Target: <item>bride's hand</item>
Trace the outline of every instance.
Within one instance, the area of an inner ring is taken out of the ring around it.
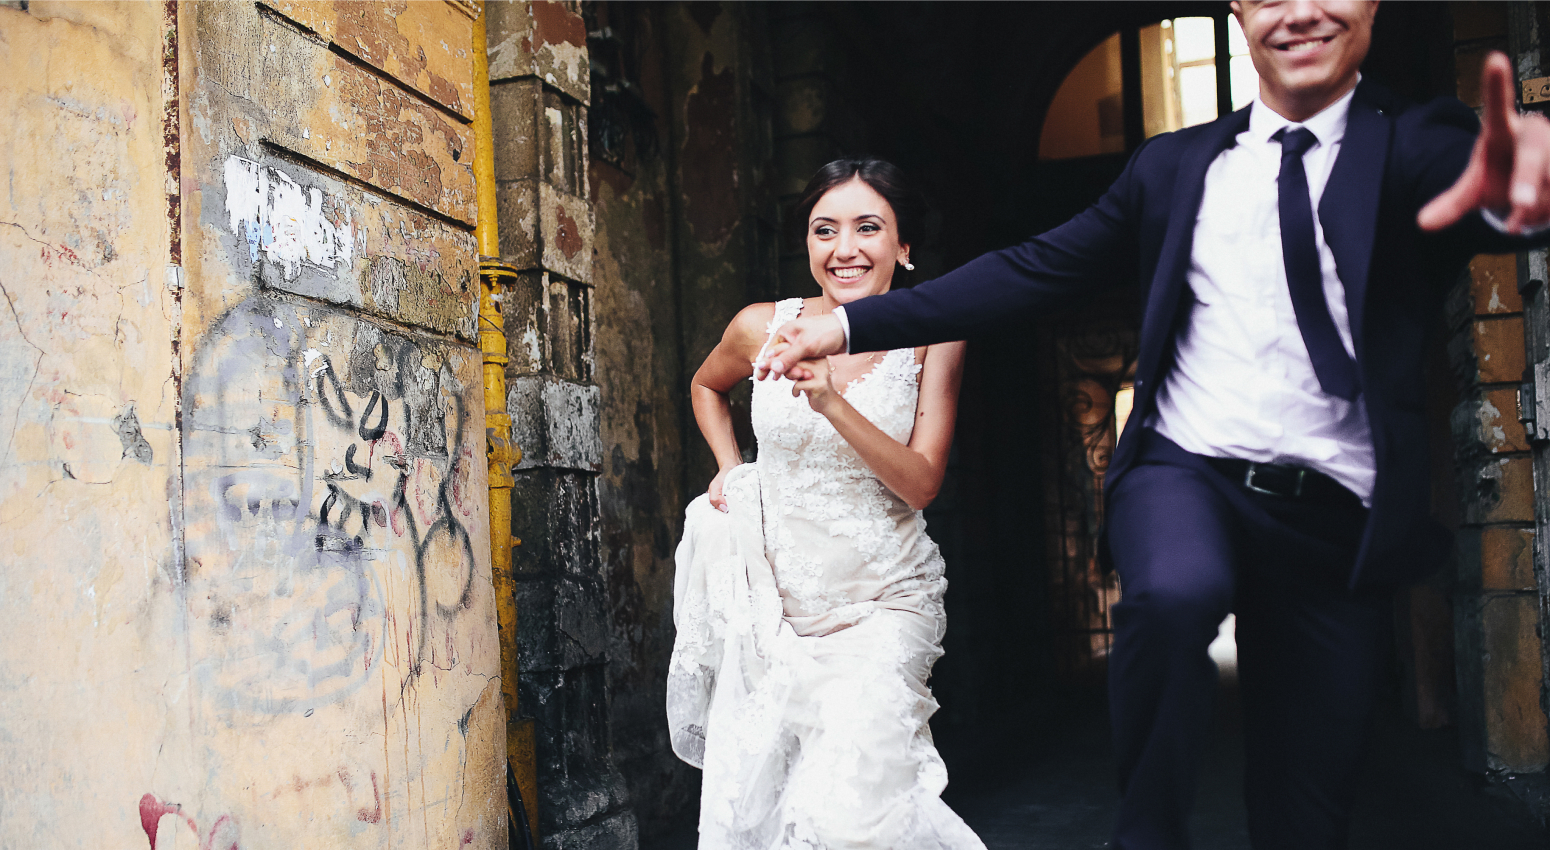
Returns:
[[[825,414],[827,409],[841,396],[833,384],[834,368],[826,356],[814,359],[801,361],[786,372],[788,378],[805,372],[809,377],[802,380],[794,380],[792,391],[794,397],[799,393],[806,393],[810,408],[821,414]]]
[[[707,490],[710,503],[713,507],[726,514],[728,510],[723,490],[725,479],[729,472],[742,464],[738,463],[728,466],[720,470],[712,480]]]

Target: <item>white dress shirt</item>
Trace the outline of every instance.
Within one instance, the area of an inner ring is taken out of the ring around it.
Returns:
[[[1178,336],[1175,364],[1159,390],[1157,410],[1146,423],[1183,448],[1196,454],[1312,467],[1332,477],[1370,505],[1376,468],[1370,430],[1361,397],[1349,402],[1322,392],[1297,323],[1286,280],[1280,233],[1278,187],[1282,145],[1270,137],[1286,126],[1305,126],[1319,141],[1302,155],[1312,209],[1316,210],[1343,141],[1353,91],[1300,125],[1277,114],[1256,97],[1247,130],[1214,160],[1207,172],[1186,279],[1193,296],[1189,320]],[[1354,354],[1344,288],[1316,213],[1315,232],[1325,294],[1335,327],[1348,353]],[[849,346],[849,321],[842,306],[834,311]]]
[[[1333,477],[1370,505],[1375,469],[1370,429],[1361,397],[1349,402],[1322,392],[1297,323],[1288,288],[1282,254],[1277,185],[1282,149],[1271,137],[1285,126],[1303,126],[1319,140],[1302,156],[1312,205],[1315,212],[1341,147],[1353,92],[1299,125],[1280,116],[1255,98],[1247,130],[1215,159],[1207,171],[1186,280],[1193,295],[1189,318],[1176,340],[1176,361],[1159,390],[1157,410],[1147,424],[1186,450],[1203,455],[1307,466]],[[1346,352],[1354,354],[1344,288],[1316,214],[1315,233],[1326,301]]]

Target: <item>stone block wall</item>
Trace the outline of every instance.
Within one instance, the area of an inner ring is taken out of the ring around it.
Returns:
[[[587,121],[591,93],[586,25],[577,2],[487,2],[501,260],[520,272],[502,294],[508,344],[507,399],[514,443],[523,451],[512,496],[513,570],[518,613],[519,705],[534,721],[538,775],[538,830],[545,848],[635,848],[638,828],[622,778],[614,764],[610,726],[608,583],[600,544],[599,479],[604,457],[600,426],[600,391],[595,364],[594,220],[588,185]]]

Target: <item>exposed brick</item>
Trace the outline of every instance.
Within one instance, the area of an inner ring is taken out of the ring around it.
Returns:
[[[1487,390],[1483,395],[1486,404],[1496,412],[1493,422],[1489,423],[1490,433],[1489,448],[1494,452],[1527,451],[1529,447],[1522,423],[1519,418],[1517,390],[1509,388]],[[1481,421],[1483,427],[1488,425],[1483,414]]]
[[[1465,523],[1481,525],[1510,522],[1532,522],[1534,518],[1533,503],[1532,463],[1529,457],[1511,457],[1491,456],[1466,464],[1462,471],[1461,490],[1464,495]]]
[[[1473,324],[1473,345],[1477,360],[1477,380],[1482,383],[1517,382],[1521,380],[1525,362],[1522,319],[1517,317],[1480,319]]]
[[[1536,590],[1536,583],[1533,568],[1533,546],[1534,534],[1533,530],[1508,527],[1489,527],[1479,530],[1481,584],[1485,590]]]
[[[1523,310],[1522,300],[1517,288],[1517,257],[1512,254],[1498,255],[1479,255],[1470,262],[1471,287],[1474,303],[1474,313],[1478,315],[1517,313]]]
[[[1517,452],[1527,451],[1528,447],[1522,424],[1518,418],[1517,392],[1513,387],[1470,391],[1464,396],[1452,413],[1451,427],[1457,450],[1465,454]]]
[[[1486,758],[1488,769],[1522,772],[1542,770],[1550,759],[1550,744],[1547,740],[1547,721],[1539,700],[1542,675],[1540,640],[1537,635],[1538,610],[1537,597],[1526,594],[1488,597],[1482,601],[1481,622],[1485,665],[1483,683]]]

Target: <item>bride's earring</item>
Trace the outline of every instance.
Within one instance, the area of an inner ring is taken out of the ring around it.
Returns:
[[[915,268],[913,264],[906,259],[903,263],[904,269],[908,271],[913,271]]]

